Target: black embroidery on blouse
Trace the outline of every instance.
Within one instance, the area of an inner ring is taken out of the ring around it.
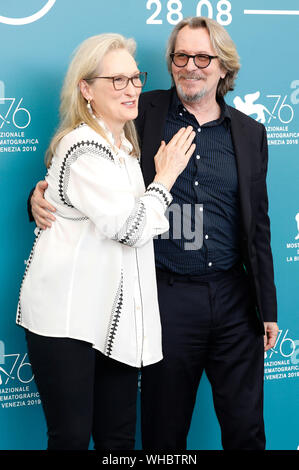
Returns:
[[[164,191],[156,186],[152,185],[150,185],[147,189],[145,195],[150,195],[150,192],[152,192],[156,195],[161,195],[167,207],[168,205],[169,207],[170,202],[165,192],[166,191]]]
[[[84,221],[88,220],[88,217],[87,216],[77,217],[70,217],[60,214],[59,215],[59,216],[67,220],[78,221]]]
[[[113,345],[115,338],[122,310],[123,304],[123,269],[121,272],[121,277],[119,285],[113,305],[110,324],[108,330],[105,349],[105,353],[107,356],[111,356]]]
[[[26,266],[24,274],[22,280],[19,293],[19,299],[17,311],[17,317],[16,322],[17,324],[21,324],[22,319],[21,304],[21,293],[24,282],[26,277],[33,258],[37,242],[40,236],[43,231],[42,229],[38,228],[36,236],[34,240],[32,248],[28,259],[26,263]]]
[[[123,244],[130,246],[134,246],[135,244],[141,236],[145,225],[146,217],[146,211],[144,203],[140,200],[139,202],[130,215],[126,221],[122,228],[113,238],[115,240]]]
[[[111,152],[108,148],[103,145],[98,143],[93,140],[91,141],[88,140],[79,142],[70,147],[66,154],[62,163],[59,176],[58,189],[59,195],[62,202],[69,207],[74,208],[71,202],[67,196],[67,189],[69,182],[70,172],[70,168],[73,163],[82,155],[86,153],[99,157],[104,158],[114,163],[114,158]]]

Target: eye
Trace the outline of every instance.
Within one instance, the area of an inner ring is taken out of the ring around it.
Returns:
[[[127,80],[126,79],[124,76],[116,76],[115,78],[114,76],[114,81],[117,83],[122,83]]]
[[[139,74],[137,74],[133,76],[132,79],[134,82],[142,81],[141,80],[141,75]]]
[[[196,58],[201,61],[205,61],[204,62],[208,60],[209,60],[209,56],[204,54],[199,54],[195,56],[197,57]]]

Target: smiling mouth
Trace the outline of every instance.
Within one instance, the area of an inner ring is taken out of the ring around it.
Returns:
[[[194,81],[199,81],[203,79],[202,77],[191,77],[181,76],[180,75],[179,80]]]
[[[136,105],[136,101],[128,101],[126,102],[121,103],[125,106],[130,107],[131,107]]]

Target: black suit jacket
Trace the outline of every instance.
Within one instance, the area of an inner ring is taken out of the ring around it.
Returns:
[[[242,222],[242,254],[244,266],[248,274],[260,332],[264,332],[263,321],[277,321],[277,310],[276,291],[274,283],[273,262],[270,241],[270,223],[268,215],[268,200],[266,182],[268,155],[267,137],[265,127],[253,119],[233,108],[229,107],[231,114],[231,131],[237,164]],[[143,93],[139,100],[139,114],[135,124],[140,138],[141,154],[141,166],[146,186],[154,179],[155,173],[154,157],[163,138],[164,126],[173,90],[159,90]]]

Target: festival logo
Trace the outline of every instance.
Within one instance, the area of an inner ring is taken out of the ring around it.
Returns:
[[[271,112],[264,105],[260,103],[255,103],[260,97],[260,92],[258,91],[254,93],[246,94],[243,101],[239,96],[235,97],[233,101],[236,108],[240,111],[255,118],[258,122],[265,123],[267,115],[275,118]]]
[[[265,353],[264,372],[264,379],[267,381],[283,379],[290,379],[299,378],[299,340],[295,340],[290,336],[288,328],[287,330],[279,330],[274,347]]]
[[[245,94],[244,97],[238,96],[234,96],[233,103],[236,109],[250,116],[257,121],[265,125],[267,131],[268,145],[299,145],[299,130],[295,126],[294,121],[296,106],[299,102],[299,80],[294,80],[290,86],[290,92],[284,93],[269,94],[262,96],[259,90]]]
[[[34,377],[31,366],[28,360],[28,356],[27,352],[6,354],[4,341],[0,341],[0,408],[6,409],[27,406],[40,405],[41,403],[38,392],[35,389],[33,381]]]
[[[27,131],[29,128],[31,121],[31,114],[24,102],[24,97],[18,96],[6,96],[6,90],[4,81],[0,81],[0,153],[34,152],[36,152],[38,148],[39,140],[28,135]]]
[[[0,23],[3,23],[9,25],[17,26],[29,24],[34,22],[38,20],[47,14],[53,6],[55,4],[56,0],[48,0],[40,10],[33,14],[29,16],[20,18],[15,18],[3,16],[0,16]]]
[[[294,217],[294,221],[292,238],[286,243],[287,254],[286,258],[286,262],[290,263],[297,262],[299,261],[299,212],[297,212]]]

